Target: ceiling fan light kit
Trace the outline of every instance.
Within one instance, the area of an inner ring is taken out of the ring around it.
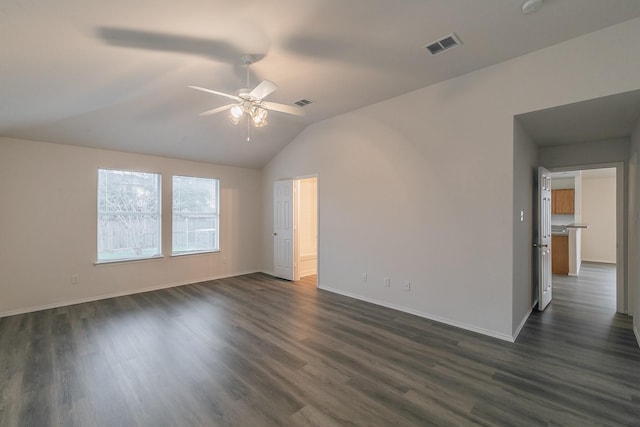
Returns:
[[[247,117],[255,127],[262,127],[267,125],[266,119],[269,111],[260,105],[254,105],[253,103],[245,101],[245,102],[231,106],[229,114],[230,119],[234,124],[238,124],[243,117],[247,114]]]
[[[267,125],[267,123],[266,118],[268,114],[267,110],[261,107],[255,107],[251,109],[250,113],[253,123],[254,127],[262,127]]]
[[[188,86],[190,88],[229,98],[237,102],[219,107],[204,112],[199,115],[205,116],[215,114],[224,111],[229,110],[229,117],[232,123],[237,124],[246,116],[247,122],[247,129],[249,129],[251,124],[255,127],[263,127],[268,124],[266,119],[270,110],[296,115],[304,115],[302,108],[276,103],[263,100],[278,88],[277,84],[269,80],[264,80],[252,90],[247,89],[250,87],[249,76],[249,66],[255,61],[255,57],[250,55],[245,55],[242,59],[243,63],[246,67],[246,88],[239,89],[236,95],[233,95],[197,86]]]
[[[239,105],[235,105],[230,108],[230,117],[233,123],[236,124],[238,123],[244,114],[244,112],[243,108]]]

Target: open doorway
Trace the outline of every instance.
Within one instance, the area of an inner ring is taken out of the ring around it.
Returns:
[[[552,282],[554,291],[563,294],[565,300],[578,301],[612,311],[625,312],[625,297],[623,269],[623,254],[618,243],[622,237],[623,227],[620,215],[623,209],[622,202],[622,181],[618,182],[622,175],[622,164],[615,167],[598,167],[558,171],[551,173],[552,205]]]
[[[302,284],[317,287],[318,256],[318,178],[314,177],[303,178],[294,180],[295,191],[294,238],[294,280],[298,281]]]
[[[274,268],[273,276],[287,280],[299,282],[317,287],[318,283],[319,248],[318,239],[318,176],[310,176],[293,179],[274,181],[273,218],[273,242],[274,246],[273,255]]]

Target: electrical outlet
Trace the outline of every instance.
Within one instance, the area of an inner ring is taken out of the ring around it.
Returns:
[[[365,272],[363,273],[362,274],[362,282],[367,282],[367,273]]]
[[[71,284],[79,284],[79,275],[77,274],[73,274],[71,277]]]
[[[411,285],[410,281],[404,281],[403,285],[403,289],[405,292],[409,292],[411,289]]]
[[[384,280],[384,287],[390,287],[391,285],[390,279],[389,277],[385,277]]]

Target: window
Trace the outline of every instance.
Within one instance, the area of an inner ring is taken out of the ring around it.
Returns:
[[[173,176],[173,185],[172,254],[177,255],[190,253],[218,251],[219,247],[219,235],[218,231],[219,219],[218,215],[219,203],[219,179],[213,179],[178,176]]]
[[[98,262],[141,259],[161,256],[161,217],[160,178],[159,174],[114,170],[99,169],[98,178]]]

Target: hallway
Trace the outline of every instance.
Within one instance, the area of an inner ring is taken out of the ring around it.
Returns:
[[[579,277],[553,275],[553,301],[544,312],[533,311],[515,345],[522,346],[529,353],[532,371],[539,371],[535,376],[535,385],[540,388],[538,392],[547,399],[554,398],[558,404],[596,410],[601,418],[619,422],[635,406],[640,405],[638,386],[640,382],[640,352],[632,328],[632,318],[615,312],[615,264],[583,263]],[[597,409],[593,402],[597,395],[601,400]]]
[[[632,317],[616,313],[616,268],[614,264],[595,263],[583,262],[579,276],[553,275],[553,300],[549,307],[542,313],[535,311],[531,316],[519,341],[525,336],[551,342],[582,341],[586,340],[602,350],[611,345],[633,346],[635,339],[632,329]]]

